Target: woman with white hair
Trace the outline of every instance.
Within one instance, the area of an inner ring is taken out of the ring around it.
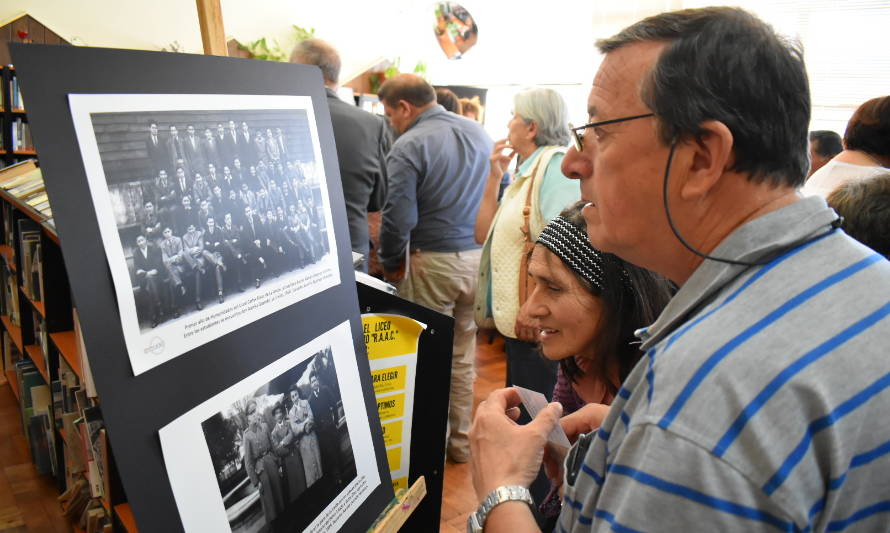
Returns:
[[[551,89],[528,89],[516,95],[507,136],[496,143],[490,159],[490,170],[475,224],[476,241],[484,244],[475,309],[477,324],[481,327],[495,327],[506,338],[507,368],[507,385],[519,385],[545,394],[549,400],[556,380],[556,364],[541,357],[535,345],[536,331],[518,312],[531,290],[528,285],[527,262],[535,242],[544,226],[564,208],[580,199],[579,181],[565,178],[560,168],[570,137],[566,104],[561,96]],[[499,185],[513,156],[519,157],[513,179],[498,203]]]

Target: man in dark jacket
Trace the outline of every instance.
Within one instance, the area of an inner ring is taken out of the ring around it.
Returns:
[[[386,187],[386,176],[385,157],[391,145],[391,134],[385,120],[339,99],[336,94],[341,62],[337,51],[326,42],[316,39],[311,39],[299,43],[292,53],[291,62],[315,65],[320,68],[323,75],[335,138],[347,213],[352,250],[367,256],[369,252],[369,235],[367,219],[368,211],[379,211],[384,206]],[[362,270],[367,271],[367,262],[362,264]],[[371,198],[374,191],[378,191],[377,198]]]

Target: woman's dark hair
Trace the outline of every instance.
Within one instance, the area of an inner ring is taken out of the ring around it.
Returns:
[[[890,95],[869,100],[859,106],[847,124],[844,136],[844,142],[847,149],[860,151],[881,157],[890,157]]]
[[[604,287],[600,290],[570,268],[583,287],[600,300],[602,311],[597,327],[594,350],[596,357],[593,361],[596,375],[602,377],[608,392],[613,396],[617,394],[619,387],[642,356],[634,331],[654,322],[675,292],[675,285],[660,275],[627,262],[612,254],[599,252],[603,260],[601,265],[603,273]],[[560,215],[586,235],[586,222],[580,212],[585,202],[579,202],[564,210]],[[564,374],[575,382],[583,373],[572,356],[558,361]],[[619,383],[613,383],[608,377],[608,370],[614,366],[618,368]]]

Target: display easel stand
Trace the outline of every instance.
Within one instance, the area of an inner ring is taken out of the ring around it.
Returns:
[[[426,485],[424,476],[420,476],[409,489],[399,489],[395,497],[368,531],[370,533],[397,533],[417,507],[420,502],[426,495]]]

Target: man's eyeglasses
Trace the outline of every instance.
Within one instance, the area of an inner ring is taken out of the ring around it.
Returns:
[[[591,128],[616,123],[648,117],[656,115],[653,113],[647,113],[638,115],[602,121],[590,123],[579,127],[574,127],[570,122],[568,126],[571,132],[576,150],[579,152],[583,151],[583,130]]]

